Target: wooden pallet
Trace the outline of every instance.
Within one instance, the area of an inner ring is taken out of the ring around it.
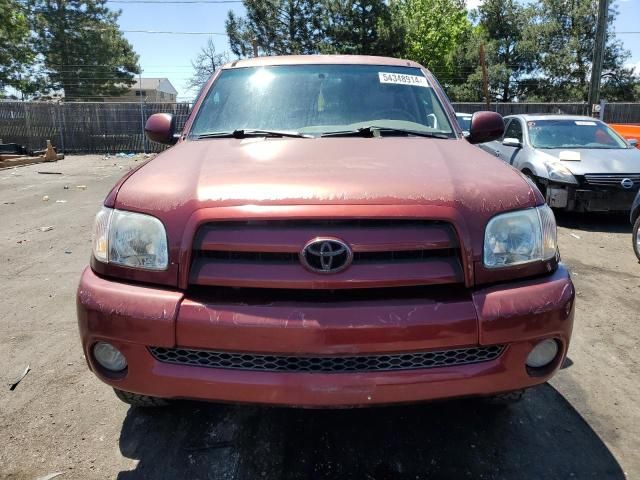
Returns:
[[[0,155],[0,170],[14,167],[35,164],[47,162],[54,162],[63,159],[65,155],[59,154],[56,155],[56,160],[46,160],[44,155],[40,156],[28,156],[6,155]]]

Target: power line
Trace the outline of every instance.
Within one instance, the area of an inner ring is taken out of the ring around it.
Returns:
[[[129,4],[165,4],[169,5],[182,4],[227,4],[242,3],[242,0],[170,0],[166,1],[158,0],[107,0],[108,3]]]
[[[126,33],[135,33],[156,34],[160,34],[183,35],[214,35],[227,36],[227,33],[217,32],[199,32],[177,31],[167,31],[145,30],[120,30],[121,32]]]

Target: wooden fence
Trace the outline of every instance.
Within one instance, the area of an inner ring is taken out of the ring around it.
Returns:
[[[91,103],[0,102],[0,138],[6,143],[17,143],[31,149],[42,149],[49,138],[60,152],[73,153],[158,152],[167,147],[146,140],[143,131],[144,122],[152,113],[163,112],[173,113],[176,117],[178,130],[183,128],[192,105],[185,103]],[[589,109],[585,103],[499,103],[491,105],[491,109],[505,115],[523,113],[556,113],[586,115]],[[640,103],[611,103],[605,105],[604,120],[613,123],[640,123]],[[454,107],[458,112],[472,113],[486,108],[484,103],[453,103]]]
[[[0,102],[0,138],[6,143],[17,143],[31,149],[43,148],[48,138],[61,151],[67,153],[81,152],[88,153],[157,152],[165,149],[162,145],[146,140],[143,127],[146,120],[151,114],[161,112],[173,113],[177,119],[177,126],[181,129],[186,121],[191,107],[188,103],[94,103],[87,102],[69,103],[21,102]]]

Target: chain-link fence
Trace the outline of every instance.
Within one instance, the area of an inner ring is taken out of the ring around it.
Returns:
[[[176,117],[178,130],[183,128],[192,106],[188,103],[90,103],[0,102],[0,138],[3,142],[23,145],[32,150],[43,149],[48,139],[62,152],[105,153],[132,152],[158,152],[167,147],[146,140],[144,133],[144,123],[151,114],[161,112],[173,113]],[[490,108],[503,115],[527,113],[553,113],[587,115],[589,110],[586,103],[493,103]],[[604,109],[604,120],[613,123],[640,123],[640,103],[607,103]],[[453,102],[455,111],[470,113],[487,108],[483,102],[465,103]]]
[[[163,150],[164,146],[148,141],[144,134],[144,124],[150,115],[160,112],[173,113],[176,117],[178,130],[182,128],[189,114],[191,105],[187,103],[93,103],[87,102],[69,103],[21,102],[0,102],[0,138],[3,142],[24,145],[28,150],[42,149],[46,144],[46,140],[51,140],[58,150],[65,153],[82,152],[86,153],[155,152]]]
[[[503,115],[528,114],[556,114],[579,115],[590,115],[588,103],[517,103],[491,103],[490,109]],[[605,103],[601,106],[604,108],[603,115],[603,121],[610,123],[640,123],[640,103]],[[482,102],[453,102],[453,107],[457,112],[466,113],[472,113],[487,109],[486,104]]]

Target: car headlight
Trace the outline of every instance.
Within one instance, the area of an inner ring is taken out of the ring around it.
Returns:
[[[573,174],[567,167],[558,161],[549,161],[545,163],[548,173],[549,180],[563,183],[576,184],[578,183]]]
[[[99,262],[108,263],[149,270],[165,270],[168,265],[168,252],[166,232],[162,223],[155,217],[148,215],[112,209],[103,207],[97,215],[95,221],[93,239],[93,255]]]
[[[505,267],[537,261],[552,259],[557,253],[557,238],[555,217],[550,207],[543,205],[543,206],[501,214],[494,217],[489,221],[485,230],[484,249],[484,265],[489,268]]]

